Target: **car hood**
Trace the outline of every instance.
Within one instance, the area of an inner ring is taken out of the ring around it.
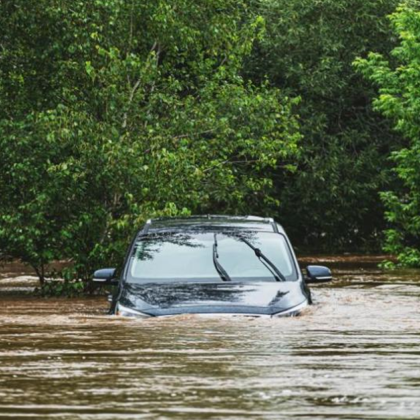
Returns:
[[[296,280],[296,282],[254,282],[250,283],[229,282],[203,283],[185,282],[181,283],[173,282],[140,284],[128,283],[124,284],[118,303],[127,308],[153,316],[158,316],[191,313],[225,313],[265,315],[273,315],[286,311],[308,302],[308,297],[304,290],[303,283]]]

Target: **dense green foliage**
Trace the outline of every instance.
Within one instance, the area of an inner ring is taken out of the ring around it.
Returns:
[[[0,4],[0,168],[0,240],[3,252],[31,264],[43,281],[46,263],[58,259],[71,259],[75,267],[63,274],[71,278],[89,278],[94,268],[120,261],[129,238],[148,217],[193,212],[221,211],[231,213],[261,211],[276,202],[268,169],[281,164],[285,171],[293,168],[289,163],[297,153],[298,127],[291,110],[294,102],[275,89],[262,84],[258,87],[240,76],[244,58],[251,50],[254,38],[260,34],[261,20],[250,18],[244,5],[236,1],[219,0],[190,2],[184,0],[147,2],[136,0],[96,0],[92,2],[76,2],[68,0],[17,0]]]
[[[88,279],[95,268],[119,263],[131,235],[150,217],[197,213],[274,214],[292,235],[293,242],[316,250],[378,249],[385,229],[386,250],[398,254],[403,264],[420,264],[420,199],[418,119],[418,71],[420,26],[417,12],[408,6],[387,18],[398,7],[399,0],[212,0],[186,1],[94,0],[86,3],[66,0],[14,0],[0,3],[0,255],[20,259],[34,267],[43,282],[48,262],[64,259],[74,263],[61,274],[68,279]],[[375,52],[354,66],[356,57],[366,57],[370,50]]]
[[[395,128],[407,138],[408,142],[405,147],[391,154],[391,158],[395,165],[394,171],[399,181],[398,188],[392,191],[384,192],[382,198],[386,206],[386,217],[392,227],[386,231],[386,240],[385,249],[389,252],[396,254],[400,263],[406,266],[420,266],[420,65],[420,15],[419,4],[416,8],[407,4],[398,9],[391,17],[392,25],[398,37],[398,45],[392,52],[392,61],[387,60],[383,55],[376,53],[370,53],[368,59],[359,59],[356,63],[365,76],[379,86],[379,94],[374,103],[376,108],[395,123]]]
[[[400,141],[383,118],[372,110],[371,103],[376,91],[354,68],[352,64],[355,58],[372,50],[387,54],[392,48],[392,36],[387,15],[395,10],[398,0],[292,0],[266,0],[255,2],[256,12],[265,18],[266,35],[256,46],[248,67],[249,75],[254,79],[267,76],[271,84],[292,96],[302,97],[298,111],[303,135],[302,148],[297,171],[284,177],[284,173],[276,173],[276,187],[281,205],[277,217],[289,226],[295,243],[305,240],[310,248],[320,250],[358,250],[378,245],[379,235],[384,226],[382,205],[377,194],[389,184],[390,178],[387,169],[391,166],[387,158],[392,148],[398,148]]]

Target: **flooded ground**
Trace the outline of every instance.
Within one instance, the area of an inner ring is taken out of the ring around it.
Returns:
[[[312,286],[315,302],[301,317],[268,320],[243,318],[200,318],[192,316],[146,320],[120,319],[104,315],[108,306],[105,297],[86,299],[39,299],[24,294],[31,282],[22,269],[16,268],[13,274],[6,270],[0,276],[0,419],[193,419],[420,419],[420,271],[383,273],[375,267],[380,258],[321,258],[309,257],[301,260],[302,264],[326,261],[332,268],[336,279],[333,284]]]

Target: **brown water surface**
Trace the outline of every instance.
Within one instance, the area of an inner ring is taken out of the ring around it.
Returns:
[[[35,284],[22,269],[6,270],[0,276],[0,419],[7,419],[217,419],[420,419],[420,271],[410,271],[385,273],[376,268],[377,259],[344,257],[327,259],[335,275],[335,283],[312,287],[315,303],[301,317],[278,319],[178,317],[146,320],[123,319],[106,315],[107,298],[73,299],[39,299],[23,293]],[[321,262],[323,258],[307,257],[301,263]]]

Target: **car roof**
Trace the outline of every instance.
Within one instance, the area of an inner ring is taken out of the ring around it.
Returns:
[[[191,230],[209,231],[220,230],[218,231],[229,230],[237,230],[284,233],[284,229],[271,218],[264,218],[256,216],[237,216],[215,215],[195,215],[197,216],[177,217],[165,217],[148,220],[142,232],[143,234],[169,232]]]

